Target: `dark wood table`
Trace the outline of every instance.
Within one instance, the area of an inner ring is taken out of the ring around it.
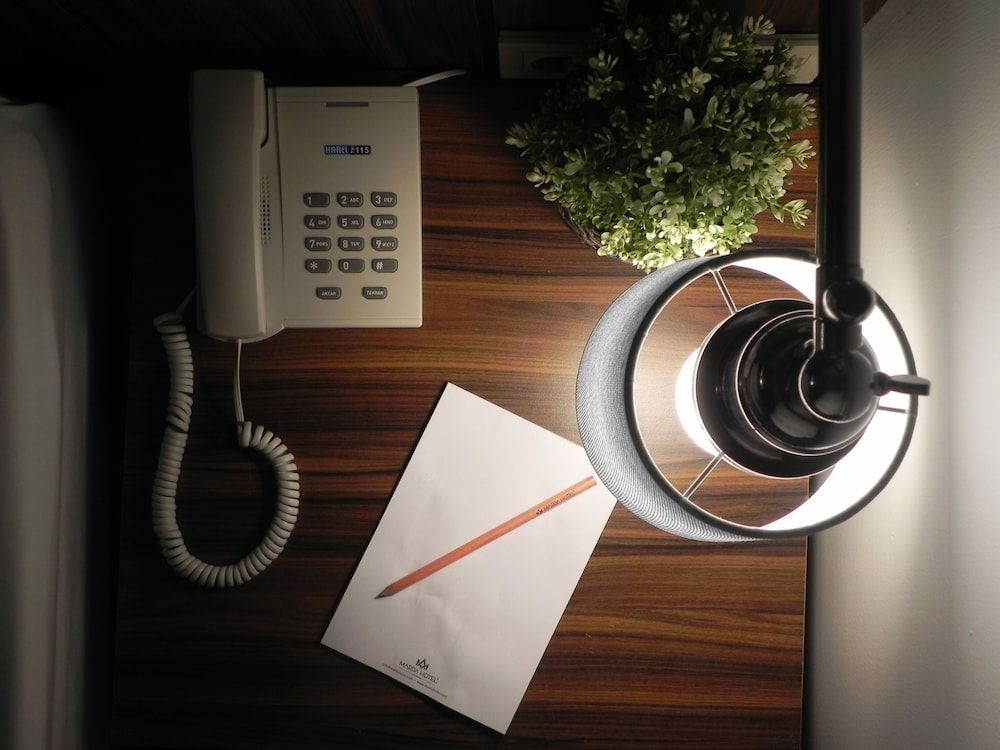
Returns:
[[[576,368],[589,332],[609,303],[639,277],[636,270],[586,249],[524,177],[527,166],[503,140],[507,126],[531,113],[539,90],[526,84],[450,80],[421,90],[425,324],[418,330],[290,330],[244,349],[242,383],[247,416],[279,433],[297,457],[303,488],[300,519],[283,557],[245,588],[206,591],[180,579],[165,566],[151,529],[149,503],[168,385],[165,360],[150,320],[177,305],[194,283],[185,112],[146,111],[138,148],[156,160],[136,163],[137,205],[156,205],[174,219],[135,242],[118,589],[113,738],[121,747],[305,748],[586,747],[796,748],[800,743],[804,617],[805,541],[713,546],[673,538],[616,507],[506,736],[501,736],[318,643],[444,384],[450,381],[568,439],[579,440],[573,406]],[[192,334],[196,373],[195,416],[180,488],[179,520],[192,551],[215,563],[229,562],[247,553],[270,518],[273,483],[268,467],[235,447],[231,391],[234,346]],[[814,225],[798,231],[763,217],[757,244],[813,247]],[[677,323],[677,349],[689,348],[722,302],[709,291],[694,300],[697,324]],[[815,171],[797,173],[794,194],[815,199]],[[727,485],[733,499],[746,487]]]

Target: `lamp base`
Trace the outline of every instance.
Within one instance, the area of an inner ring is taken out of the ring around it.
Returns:
[[[800,376],[813,351],[813,306],[803,301],[791,299],[771,299],[740,309],[716,327],[703,344],[695,375],[695,396],[701,420],[711,438],[731,463],[753,473],[776,478],[810,477],[832,467],[855,445],[873,415],[877,401],[873,396],[863,413],[852,419],[832,420],[815,413],[804,399]],[[864,356],[874,363],[872,351],[865,345]]]

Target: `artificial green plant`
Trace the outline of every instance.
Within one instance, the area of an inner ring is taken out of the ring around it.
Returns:
[[[548,90],[533,118],[508,129],[507,143],[517,147],[532,166],[526,177],[539,187],[546,200],[555,201],[602,255],[614,255],[647,272],[685,258],[727,253],[750,241],[757,228],[754,216],[766,210],[801,227],[810,213],[802,199],[784,201],[789,171],[815,154],[809,142],[794,137],[816,114],[807,93],[790,93],[786,87],[800,63],[784,41],[762,46],[760,38],[774,33],[773,23],[759,16],[732,26],[724,14],[703,8],[698,0],[687,0],[684,11],[656,17],[630,12],[627,0],[610,0],[606,5],[614,20],[597,31],[596,48],[583,68]]]

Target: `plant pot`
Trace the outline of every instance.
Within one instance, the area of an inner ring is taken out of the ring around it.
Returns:
[[[600,245],[600,236],[592,230],[581,226],[574,220],[569,211],[562,206],[557,204],[557,210],[564,223],[588,246],[592,249],[596,250]]]

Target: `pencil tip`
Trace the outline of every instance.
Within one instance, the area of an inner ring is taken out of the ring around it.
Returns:
[[[377,599],[386,597],[390,595],[391,594],[386,591],[388,590],[384,590],[378,594],[375,598]]]

